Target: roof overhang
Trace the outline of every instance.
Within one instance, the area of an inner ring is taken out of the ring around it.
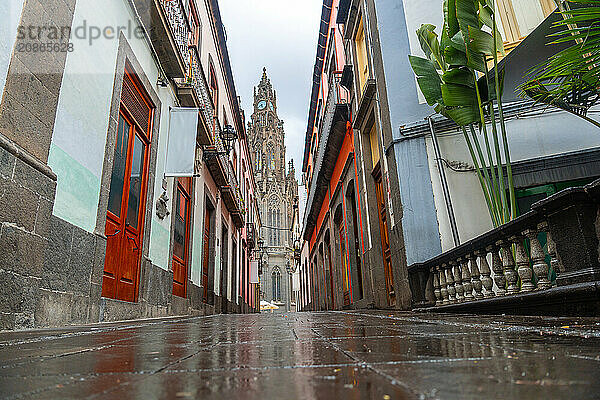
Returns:
[[[321,78],[327,41],[329,24],[331,15],[332,0],[324,0],[323,3],[318,40],[316,58],[313,73],[313,81],[311,93],[311,98],[309,106],[308,120],[307,129],[305,137],[305,143],[302,168],[303,173],[306,170],[310,148],[310,142],[312,137],[315,118],[315,114],[319,95],[320,82]]]

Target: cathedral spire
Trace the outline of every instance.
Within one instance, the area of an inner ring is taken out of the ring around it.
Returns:
[[[266,71],[266,67],[263,67],[263,72],[260,85],[261,84],[265,84],[270,83],[268,78],[267,75]]]

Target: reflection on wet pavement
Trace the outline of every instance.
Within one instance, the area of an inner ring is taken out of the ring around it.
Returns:
[[[8,399],[32,398],[45,399],[89,398],[94,399],[134,398],[269,399],[286,398],[363,399],[600,399],[600,322],[596,319],[577,319],[438,315],[374,311],[236,315],[126,322],[57,330],[0,333],[0,397]]]

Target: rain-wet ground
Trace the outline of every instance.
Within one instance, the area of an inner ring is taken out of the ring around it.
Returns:
[[[202,399],[366,399],[600,399],[600,320],[511,317],[464,316],[365,311],[344,312],[232,315],[127,322],[66,329],[0,333],[0,398],[66,399],[70,398],[113,399],[193,398]]]

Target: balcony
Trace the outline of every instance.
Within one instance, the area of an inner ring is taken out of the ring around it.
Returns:
[[[553,315],[596,315],[600,313],[600,280],[599,241],[600,231],[595,230],[600,220],[600,179],[585,187],[566,189],[533,205],[531,211],[507,223],[423,263],[409,266],[409,278],[414,309],[428,311],[500,314]]]
[[[234,172],[235,170],[229,160],[226,160],[227,172],[227,180],[228,182],[226,186],[221,187],[222,198],[224,203],[231,215],[235,226],[239,229],[243,228],[244,222],[245,208],[243,198]]]
[[[246,212],[243,197],[240,190],[235,173],[235,170],[230,161],[227,153],[221,139],[221,134],[214,136],[215,141],[214,145],[204,147],[203,155],[203,159],[209,171],[221,193],[224,205],[230,213],[234,223],[238,228],[242,228],[244,223],[244,216]],[[214,124],[220,133],[221,128],[218,120],[214,119]]]
[[[168,78],[174,80],[177,84],[177,95],[183,107],[199,107],[201,116],[198,130],[197,139],[198,145],[215,145],[216,127],[212,122],[215,116],[213,105],[205,75],[201,65],[197,47],[191,46],[189,40],[191,30],[186,12],[181,0],[133,0],[135,7],[155,49],[163,69]]]
[[[318,213],[324,200],[340,149],[347,131],[347,126],[350,116],[347,90],[340,85],[342,71],[334,74],[330,82],[323,119],[319,127],[319,143],[316,150],[313,177],[311,181],[307,205],[307,211],[304,218],[304,239],[308,241],[316,222]]]
[[[147,32],[163,68],[169,78],[184,78],[187,70],[183,55],[187,52],[181,47],[182,43],[187,47],[187,31],[186,33],[187,21],[183,8],[179,1],[151,0],[132,0],[143,25]]]

